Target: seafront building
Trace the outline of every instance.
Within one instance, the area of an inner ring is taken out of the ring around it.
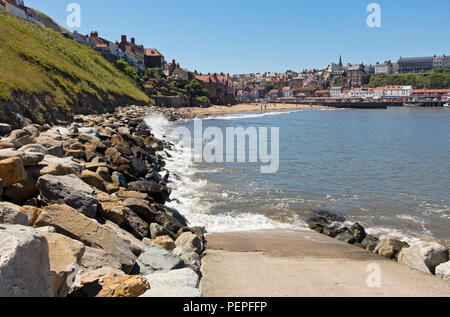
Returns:
[[[399,73],[418,73],[431,72],[435,69],[440,68],[450,68],[450,56],[443,55],[441,56],[435,56],[428,57],[422,57],[400,58],[398,62],[399,66]]]

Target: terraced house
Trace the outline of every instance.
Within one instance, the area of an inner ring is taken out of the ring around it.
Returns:
[[[0,9],[4,10],[26,21],[37,24],[43,27],[46,27],[44,23],[40,19],[38,15],[30,8],[26,7],[23,0],[0,0]]]
[[[222,105],[235,104],[235,89],[231,77],[227,74],[218,74],[214,74],[202,75],[196,75],[195,79],[200,82],[201,85],[208,90],[210,99],[213,104]]]

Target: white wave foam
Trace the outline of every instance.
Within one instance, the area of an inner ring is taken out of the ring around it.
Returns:
[[[217,215],[210,214],[213,206],[209,198],[205,196],[210,195],[206,186],[211,186],[207,181],[199,177],[200,171],[196,169],[192,160],[192,156],[187,154],[176,141],[171,136],[171,130],[176,126],[167,120],[163,115],[155,114],[145,118],[145,121],[157,138],[169,140],[175,144],[174,148],[170,150],[165,150],[169,156],[163,152],[159,153],[163,156],[166,163],[166,169],[172,174],[171,181],[168,185],[172,191],[172,197],[175,199],[166,205],[177,210],[186,218],[191,226],[201,226],[206,228],[208,232],[252,231],[257,230],[281,228],[297,228],[298,226],[294,224],[285,224],[277,222],[259,214],[248,214],[232,213]],[[223,192],[222,196],[225,200],[228,194]],[[216,168],[208,172],[218,172]],[[177,177],[173,177],[174,173]]]
[[[410,244],[412,244],[420,240],[420,239],[416,237],[409,234],[407,234],[402,231],[393,228],[378,226],[377,227],[373,227],[366,229],[366,232],[371,235],[375,236],[381,239],[388,237],[395,237],[400,239]]]

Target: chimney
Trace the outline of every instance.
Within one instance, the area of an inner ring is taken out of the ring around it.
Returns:
[[[121,43],[125,43],[127,40],[127,36],[126,35],[122,35],[121,38]]]
[[[134,46],[135,42],[135,38],[133,36],[131,39],[131,42]]]

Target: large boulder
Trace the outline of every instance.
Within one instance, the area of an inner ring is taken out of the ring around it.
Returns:
[[[49,254],[48,244],[45,238],[35,229],[18,225],[10,225],[0,224],[0,297],[52,297],[54,294],[52,276],[50,271]]]
[[[154,221],[158,223],[165,228],[167,231],[177,233],[181,229],[188,226],[187,221],[179,212],[174,209],[169,208],[163,205],[152,205],[157,209],[157,214]]]
[[[183,269],[175,270],[165,273],[159,272],[149,275],[145,276],[149,283],[152,289],[157,288],[170,288],[185,287],[198,288],[200,279],[196,272],[189,268],[185,268]]]
[[[445,280],[450,281],[450,261],[448,261],[448,262],[440,264],[441,265],[437,266],[435,272],[437,277],[441,278]]]
[[[23,152],[33,152],[40,153],[44,155],[48,155],[48,149],[38,144],[28,144],[30,145],[26,145],[18,149],[18,151]]]
[[[158,245],[167,250],[170,251],[174,250],[176,247],[176,246],[173,239],[169,236],[159,236],[152,240],[152,244]]]
[[[153,239],[155,239],[160,236],[169,236],[173,238],[174,237],[174,233],[171,233],[165,229],[160,224],[156,223],[151,223],[150,226],[150,237]]]
[[[167,201],[170,195],[170,193],[167,187],[161,185],[155,182],[151,181],[143,180],[145,181],[140,181],[132,182],[128,184],[128,189],[135,191],[148,194],[151,197],[157,202],[163,204]]]
[[[20,207],[19,211],[22,213],[27,215],[28,217],[29,222],[29,226],[34,226],[35,223],[38,217],[42,211],[43,210],[37,207],[28,205],[23,205],[25,206]]]
[[[109,267],[103,267],[90,271],[83,272],[76,280],[69,292],[69,297],[95,297],[101,291],[103,282],[106,278],[125,277],[126,275],[123,271]]]
[[[197,272],[200,268],[201,262],[200,255],[196,253],[193,249],[183,246],[178,246],[171,252],[175,255],[178,256],[184,261],[186,265],[192,268]]]
[[[333,223],[340,223],[345,221],[346,220],[344,216],[329,211],[323,210],[313,210],[311,216],[307,221],[308,224],[319,224],[325,226],[331,225]]]
[[[196,235],[190,232],[184,232],[179,236],[175,242],[175,245],[179,247],[185,247],[194,250],[197,254],[201,254],[203,251],[203,244],[200,238]]]
[[[401,252],[403,248],[407,248],[410,246],[407,243],[391,237],[388,237],[381,240],[376,247],[373,252],[382,256],[392,259],[398,259],[398,256],[400,252]]]
[[[85,251],[81,259],[80,264],[84,272],[85,271],[93,271],[105,267],[109,267],[117,270],[121,270],[121,264],[116,258],[100,249],[93,248],[89,247],[85,247]]]
[[[97,213],[98,201],[95,194],[95,190],[74,175],[59,176],[45,175],[38,179],[38,185],[41,196],[48,204],[65,204],[77,210],[87,216],[87,217],[94,218]]]
[[[106,192],[106,186],[102,177],[96,173],[88,170],[84,170],[80,176],[80,179],[89,185],[90,185],[96,188],[101,191]]]
[[[359,223],[355,223],[348,231],[349,232],[352,234],[355,239],[355,243],[361,243],[366,237],[366,233],[364,227],[362,227]]]
[[[27,152],[9,149],[2,149],[4,150],[0,150],[0,160],[3,160],[11,158],[19,158],[21,159],[24,166],[27,167],[35,166],[44,159],[44,154],[38,153],[40,152],[26,151]]]
[[[84,165],[80,163],[76,162],[71,158],[70,157],[66,158],[61,158],[56,156],[50,155],[46,155],[42,163],[51,164],[51,163],[56,164],[60,164],[64,166],[69,166],[75,170],[79,173],[81,173],[84,167]]]
[[[140,255],[147,247],[147,245],[142,241],[134,237],[134,235],[127,231],[122,229],[121,227],[111,221],[107,220],[103,225],[111,230],[118,236],[124,239],[129,241],[130,245],[130,249],[132,252],[136,257]]]
[[[55,228],[57,232],[82,242],[87,246],[101,249],[116,258],[121,264],[124,272],[129,272],[133,266],[136,258],[132,251],[132,247],[131,242],[118,234],[117,232],[106,226],[102,225],[95,220],[87,217],[68,206],[62,205],[51,205],[44,208],[36,221],[35,226],[40,227],[51,226]]]
[[[142,219],[148,223],[151,223],[155,221],[155,218],[157,214],[157,210],[153,207],[149,205],[148,201],[142,199],[130,198],[126,198],[123,203],[126,207],[130,209]]]
[[[133,266],[132,274],[149,275],[155,272],[168,272],[175,269],[179,269],[184,266],[184,262],[179,257],[174,255],[168,251],[159,246],[153,246],[146,248],[144,252],[139,256],[134,267]]]
[[[16,183],[19,183],[26,180],[27,176],[22,159],[16,157],[5,159],[0,161],[0,177],[3,181],[3,187],[7,187]]]
[[[0,224],[5,223],[3,224],[19,225],[28,226],[30,222],[28,215],[20,211],[20,207],[13,204],[6,203],[2,202],[0,202]]]
[[[58,297],[65,297],[68,293],[69,290],[72,285],[72,281],[68,278],[80,264],[80,261],[85,251],[85,247],[83,243],[60,234],[54,233],[43,233],[48,243],[49,249],[50,269],[52,273],[55,296]]]
[[[449,259],[449,251],[443,246],[437,242],[429,241],[418,241],[409,248],[404,248],[400,253],[398,257],[398,262],[406,265],[411,268],[419,270],[425,273],[431,274],[435,274],[435,270],[437,266],[448,261]]]
[[[121,226],[121,228],[122,228],[133,234],[137,239],[141,240],[145,238],[149,237],[149,224],[136,215],[131,209],[127,208],[126,207],[124,211],[125,215],[125,219]]]
[[[4,195],[11,201],[17,204],[21,204],[34,197],[37,197],[39,190],[36,183],[37,183],[36,179],[33,177],[32,173],[27,173],[27,179],[19,183],[14,184],[5,189]]]
[[[125,219],[125,212],[126,208],[123,203],[119,198],[112,196],[106,193],[101,193],[96,195],[100,205],[100,215],[106,219],[110,220],[119,225],[123,223]]]
[[[144,294],[150,287],[147,279],[141,276],[116,276],[118,277],[105,278],[101,284],[102,288],[96,297],[124,297],[129,298],[138,297]]]
[[[366,235],[366,237],[361,243],[361,247],[371,252],[373,252],[377,246],[379,242],[379,239],[370,235]]]

